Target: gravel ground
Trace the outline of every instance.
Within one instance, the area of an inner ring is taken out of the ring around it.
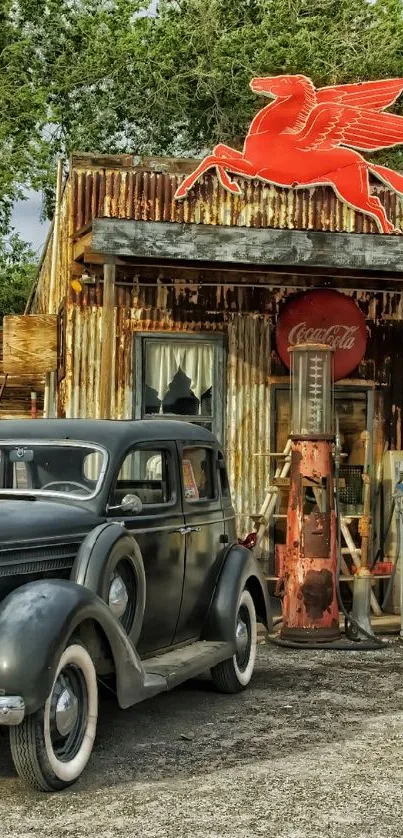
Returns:
[[[385,650],[374,652],[299,652],[261,644],[254,678],[249,690],[237,696],[217,695],[208,679],[191,682],[169,694],[161,695],[126,712],[118,711],[112,699],[103,700],[97,741],[92,761],[78,784],[62,794],[42,795],[27,790],[14,774],[5,733],[0,732],[0,808],[1,838],[80,838],[85,835],[100,838],[246,838],[263,835],[267,838],[367,838],[400,838],[402,833],[403,797],[403,649],[396,640]]]

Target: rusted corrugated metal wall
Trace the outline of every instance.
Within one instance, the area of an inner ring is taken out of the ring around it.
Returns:
[[[101,418],[99,410],[100,363],[102,347],[101,339],[102,335],[101,324],[102,308],[95,306],[73,306],[68,309],[67,334],[67,352],[69,360],[64,391],[59,398],[59,413],[70,418]],[[133,418],[133,356],[131,314],[130,309],[116,308],[114,322],[114,358],[110,374],[112,378],[112,396],[111,415],[117,419]]]
[[[56,261],[56,278],[52,299],[50,295],[53,236],[50,237],[39,272],[35,293],[30,308],[30,313],[53,313],[57,312],[62,301],[66,295],[69,285],[72,260],[72,229],[71,178],[66,183],[64,190],[60,209],[59,228],[59,237]]]
[[[268,458],[255,455],[270,451],[270,324],[269,319],[256,314],[232,316],[228,324],[227,390],[226,439],[226,452],[236,508],[239,518],[239,531],[244,533],[251,529],[250,516],[258,512],[264,497],[265,488],[268,484]]]
[[[168,288],[162,285],[143,287],[140,280],[131,287],[117,287],[114,333],[114,363],[112,367],[112,415],[121,419],[133,417],[135,382],[133,339],[134,332],[220,332],[227,336],[226,444],[231,479],[242,532],[250,527],[248,516],[258,511],[267,485],[268,460],[254,455],[270,450],[270,375],[281,376],[288,374],[276,355],[273,334],[277,317],[283,303],[296,289],[256,289],[223,287],[213,288],[179,283]],[[392,447],[402,447],[401,415],[403,400],[403,368],[398,350],[403,341],[403,298],[401,294],[349,291],[365,315],[369,334],[366,358],[353,378],[375,381],[379,389],[376,421],[380,452],[386,442]],[[60,412],[68,416],[99,417],[98,401],[101,340],[102,288],[91,289],[88,301],[69,307],[67,328],[69,361],[65,393],[60,399]]]
[[[95,216],[127,219],[232,226],[270,227],[280,229],[313,229],[323,231],[337,231],[374,233],[378,232],[375,222],[341,202],[330,187],[323,186],[307,189],[284,189],[255,180],[233,176],[241,188],[241,196],[235,196],[224,190],[213,170],[205,174],[189,193],[185,200],[173,201],[173,195],[184,175],[177,173],[186,162],[188,170],[192,168],[188,161],[180,161],[175,170],[175,160],[161,165],[151,159],[140,166],[112,168],[85,167],[85,160],[81,159],[80,166],[76,166],[72,171],[73,191],[73,231],[78,231],[90,223]],[[403,200],[380,183],[374,183],[372,190],[380,199],[392,221],[399,227],[403,225]]]
[[[134,365],[133,336],[135,332],[168,330],[185,331],[223,331],[228,340],[226,409],[226,444],[232,488],[242,531],[250,526],[249,516],[258,510],[267,480],[265,480],[266,459],[254,456],[259,452],[268,451],[270,442],[270,400],[269,396],[270,324],[269,318],[256,313],[229,314],[218,323],[206,313],[203,323],[196,316],[176,323],[169,309],[161,309],[163,290],[155,290],[152,308],[131,307],[132,295],[122,289],[120,304],[115,310],[114,333],[114,363],[110,373],[112,377],[112,416],[121,419],[132,418],[134,414],[134,391],[136,386]],[[68,320],[68,352],[71,356],[66,394],[60,405],[60,412],[69,417],[99,418],[99,382],[101,343],[101,307],[94,305],[70,308]]]

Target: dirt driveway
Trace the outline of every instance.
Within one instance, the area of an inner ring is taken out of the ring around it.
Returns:
[[[208,681],[194,682],[126,712],[116,711],[113,701],[103,701],[97,744],[92,761],[80,783],[61,795],[41,795],[28,791],[14,775],[6,736],[0,733],[0,808],[1,838],[80,838],[85,835],[100,838],[249,838],[260,835],[270,838],[401,838],[403,813],[403,649],[396,641],[387,651],[360,653],[292,652],[265,645],[259,648],[258,665],[251,689],[236,697],[217,695]]]

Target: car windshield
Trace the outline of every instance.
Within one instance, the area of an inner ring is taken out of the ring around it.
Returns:
[[[106,470],[107,454],[105,450],[96,445],[69,441],[57,442],[31,441],[0,443],[0,496],[6,494],[21,495],[54,494],[78,498],[82,500],[92,498],[99,490]]]

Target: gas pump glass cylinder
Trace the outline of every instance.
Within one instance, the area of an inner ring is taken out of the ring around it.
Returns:
[[[332,436],[333,432],[333,350],[327,345],[306,343],[294,346],[289,349],[291,357],[291,435],[296,436],[305,436],[311,438],[317,436]]]

